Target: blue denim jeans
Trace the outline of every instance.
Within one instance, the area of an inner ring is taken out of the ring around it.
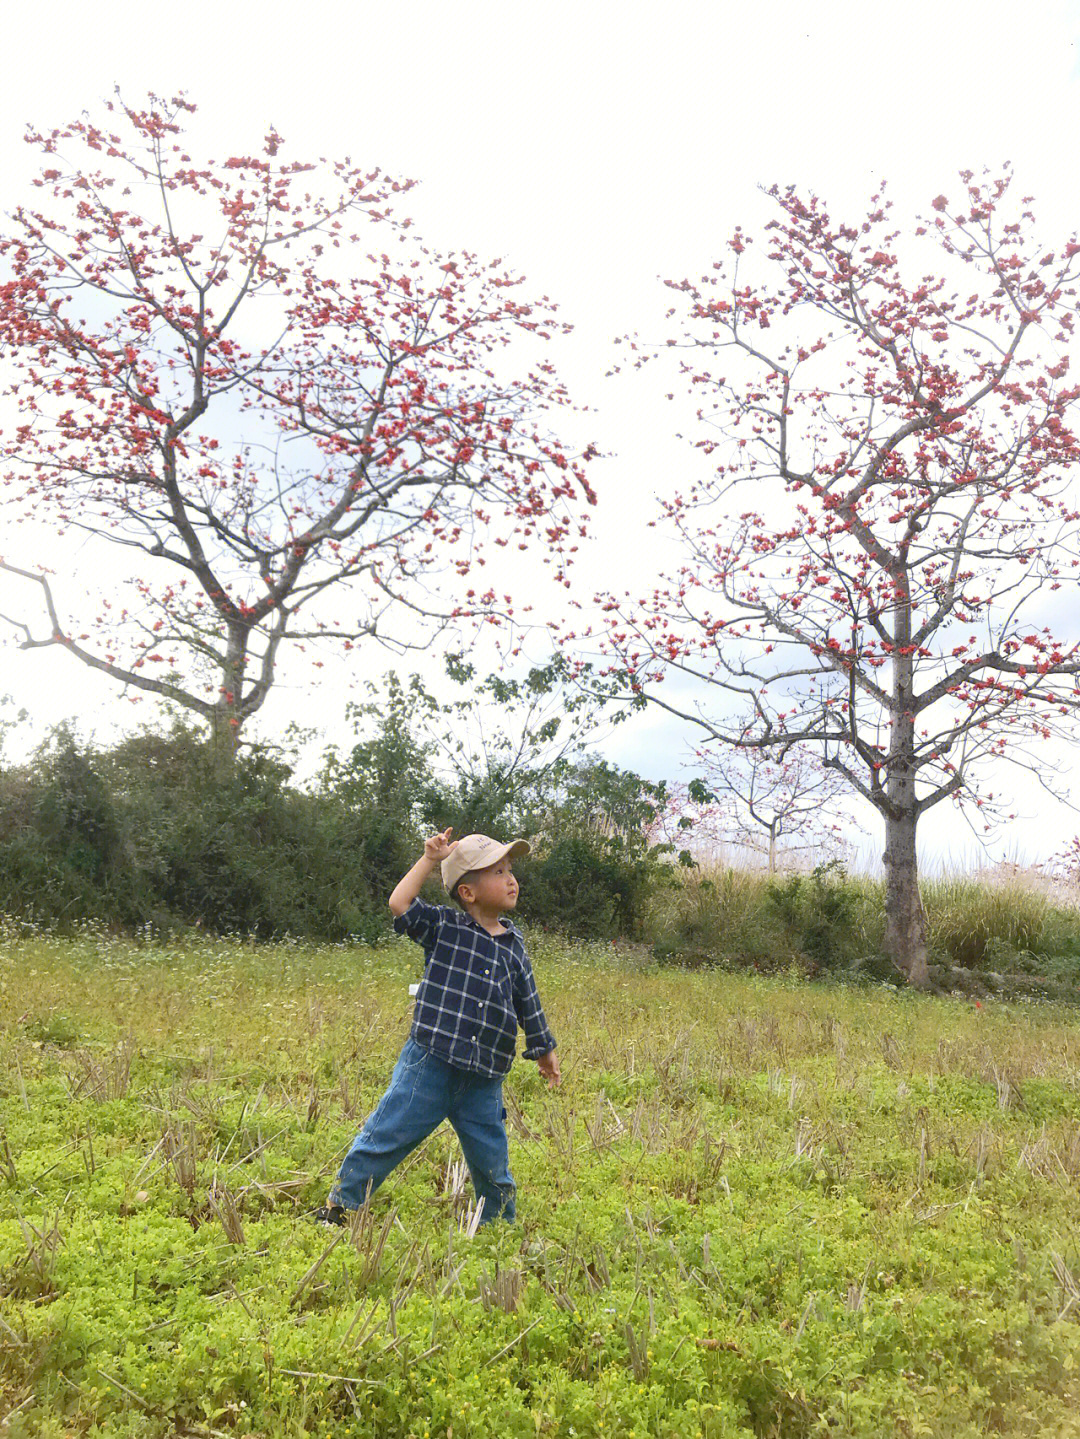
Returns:
[[[484,1198],[481,1224],[499,1217],[512,1221],[515,1216],[515,1185],[508,1166],[508,1147],[502,1100],[502,1079],[483,1076],[451,1066],[409,1038],[394,1067],[390,1085],[351,1146],[329,1195],[329,1203],[354,1210],[362,1205],[370,1183],[372,1193],[389,1173],[447,1118],[459,1137],[478,1200]]]

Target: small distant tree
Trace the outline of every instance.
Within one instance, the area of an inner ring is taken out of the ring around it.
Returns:
[[[666,853],[674,847],[657,833],[657,819],[668,804],[669,794],[666,782],[653,782],[596,756],[582,755],[576,763],[565,768],[551,802],[549,824],[553,833],[568,832],[592,833],[627,851],[643,851],[657,845]]]
[[[679,781],[648,786],[652,813],[646,819],[645,836],[650,844],[665,847],[670,853],[678,853],[682,863],[688,866],[703,857],[711,858],[729,843],[731,836],[729,816],[719,798],[699,776],[688,783]]]
[[[371,877],[371,888],[383,898],[413,862],[424,832],[431,832],[426,820],[435,786],[431,772],[431,745],[418,722],[418,713],[434,703],[416,676],[404,683],[392,671],[377,691],[378,699],[348,708],[356,730],[356,742],[342,753],[333,745],[325,751],[316,791],[363,822],[356,839],[364,872]]]
[[[775,755],[809,745],[883,820],[887,951],[913,985],[927,984],[927,922],[918,886],[916,838],[921,819],[950,797],[986,814],[994,799],[977,781],[987,761],[1012,760],[1045,777],[1033,749],[1069,722],[1079,701],[1080,649],[1070,609],[1063,637],[1054,632],[1066,596],[1074,610],[1080,527],[1072,470],[1080,456],[1075,419],[1080,390],[1068,375],[1075,328],[1080,241],[1041,242],[1029,202],[1011,203],[1009,174],[981,179],[964,172],[959,196],[935,198],[930,215],[902,236],[881,193],[854,225],[835,221],[821,201],[790,188],[771,190],[780,212],[767,232],[765,278],[749,274],[752,242],[738,230],[724,260],[699,280],[672,281],[686,325],[670,342],[698,408],[695,442],[714,468],[703,480],[663,499],[664,516],[681,544],[682,565],[650,595],[604,598],[608,640],[633,695],[666,707],[722,742]],[[746,704],[753,714],[746,724],[727,718]],[[679,692],[658,682],[679,675]]]
[[[1050,860],[1050,873],[1073,885],[1080,885],[1080,835],[1074,835]]]
[[[0,459],[15,510],[138,560],[128,600],[107,593],[95,614],[69,621],[46,571],[8,541],[0,560],[14,579],[37,586],[46,616],[44,629],[11,615],[24,647],[56,646],[120,683],[174,701],[205,721],[226,756],[268,696],[283,646],[331,638],[347,648],[376,639],[401,648],[428,643],[434,630],[456,618],[512,612],[513,599],[476,580],[484,541],[526,548],[536,538],[560,580],[582,524],[577,504],[593,502],[584,467],[546,427],[545,413],[568,404],[549,362],[521,360],[522,346],[565,330],[549,300],[530,300],[500,262],[427,249],[388,205],[411,186],[346,161],[285,161],[282,138],[270,127],[258,152],[201,161],[189,154],[182,127],[193,105],[151,97],[145,109],[109,102],[102,117],[26,135],[44,154],[40,207],[16,207],[0,240],[7,275],[0,291],[1,395],[19,419],[0,436]]]
[[[797,859],[808,854],[835,857],[846,848],[851,831],[857,825],[840,807],[851,790],[840,773],[826,767],[812,750],[796,748],[786,753],[770,748],[699,750],[696,760],[701,774],[688,785],[689,799],[716,806],[728,838],[737,845],[765,855],[769,874],[775,874],[781,860]]]

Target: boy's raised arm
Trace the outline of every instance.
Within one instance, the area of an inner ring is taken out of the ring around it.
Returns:
[[[425,840],[424,854],[398,883],[389,897],[389,908],[396,917],[403,915],[418,896],[423,885],[436,865],[440,864],[454,849],[457,842],[449,839],[453,829],[449,828],[442,833],[434,835]]]

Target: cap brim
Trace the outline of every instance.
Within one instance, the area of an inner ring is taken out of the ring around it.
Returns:
[[[518,839],[499,848],[492,858],[487,858],[481,868],[485,870],[499,863],[507,858],[515,858],[525,856],[531,852],[531,844],[527,841]]]

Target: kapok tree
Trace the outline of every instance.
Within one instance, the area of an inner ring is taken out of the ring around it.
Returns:
[[[469,254],[437,255],[392,216],[387,202],[410,187],[350,163],[284,161],[281,138],[270,128],[259,152],[197,163],[189,154],[181,130],[192,104],[151,98],[145,110],[110,102],[100,125],[86,119],[26,138],[45,153],[40,208],[18,207],[0,241],[6,272],[0,291],[0,349],[5,369],[0,447],[13,506],[65,534],[89,535],[135,562],[130,599],[106,592],[97,615],[68,623],[40,558],[36,564],[11,537],[0,549],[4,570],[39,587],[48,620],[43,634],[24,615],[15,622],[25,647],[55,645],[121,683],[172,700],[201,716],[228,755],[270,691],[282,646],[332,637],[348,648],[373,638],[400,648],[428,643],[434,624],[512,612],[513,600],[470,577],[483,560],[480,539],[525,548],[537,538],[560,580],[581,528],[579,501],[593,502],[583,463],[546,429],[545,413],[568,402],[549,364],[524,353],[562,327],[549,300],[526,300],[518,278]]]
[[[840,772],[826,766],[812,747],[795,746],[784,754],[776,748],[723,746],[700,750],[697,755],[698,776],[688,786],[689,799],[713,804],[730,840],[765,857],[769,874],[776,873],[781,859],[797,860],[808,855],[840,857],[853,830],[857,828],[850,815],[844,813],[843,801],[851,792]]]
[[[686,718],[717,740],[781,755],[807,744],[883,817],[887,952],[914,985],[928,983],[926,919],[917,884],[916,835],[922,817],[949,797],[987,811],[995,802],[976,787],[984,761],[1011,760],[1040,770],[1034,749],[1066,722],[1080,700],[1075,612],[1078,527],[1072,469],[1079,455],[1074,420],[1080,390],[1068,380],[1080,243],[1040,244],[1028,200],[1012,205],[1008,174],[979,180],[964,172],[960,195],[934,199],[930,217],[903,232],[893,226],[884,195],[875,196],[866,218],[851,226],[834,221],[819,199],[773,188],[780,215],[768,228],[763,281],[750,280],[751,241],[737,231],[725,260],[699,281],[669,282],[685,309],[686,328],[668,344],[682,349],[680,371],[698,400],[696,445],[712,460],[707,478],[662,502],[684,561],[645,599],[607,597],[608,637],[634,692]],[[733,697],[752,712],[749,721],[731,720]],[[1055,636],[1055,614],[1072,632]]]

